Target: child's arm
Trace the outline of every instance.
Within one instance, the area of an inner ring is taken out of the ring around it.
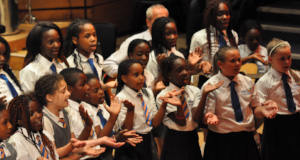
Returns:
[[[110,88],[116,88],[117,86],[117,81],[110,81],[106,83],[105,84],[101,83],[103,90],[105,91]]]
[[[125,142],[133,146],[134,147],[137,145],[135,144],[141,143],[143,141],[143,137],[138,135],[137,133],[136,135],[136,131],[133,130],[129,131],[126,129],[123,130],[118,133],[117,132],[116,139],[119,142]]]
[[[75,146],[76,147],[82,147],[86,145],[85,142],[80,141],[76,139],[75,136],[74,133],[71,133],[71,138],[77,140],[75,141],[70,141],[69,143],[62,147],[58,148],[57,149],[54,141],[53,144],[56,149],[57,153],[60,156],[58,157],[63,157],[67,159],[72,159],[76,160],[81,158],[83,156],[76,154],[72,154],[67,157],[64,157],[71,153]]]
[[[265,117],[269,119],[272,119],[276,117],[278,111],[278,107],[276,103],[277,102],[271,101],[273,100],[270,100],[266,101],[266,102],[261,105],[263,106],[259,106],[254,109],[254,114],[256,117],[257,118],[263,118]]]
[[[97,139],[93,139],[85,141],[83,142],[85,142],[87,146],[91,146],[102,145],[108,146],[116,148],[118,148],[124,145],[126,143],[124,142],[116,142],[116,140],[112,138],[105,136]]]
[[[125,129],[132,130],[133,126],[134,112],[134,108],[135,108],[134,104],[133,104],[127,100],[123,101],[123,103],[127,109],[126,117],[121,127],[123,129]]]
[[[118,101],[120,100],[114,96],[111,96],[110,99],[111,104],[110,107],[108,107],[104,104],[105,109],[110,113],[110,116],[105,126],[103,126],[103,128],[98,137],[99,138],[105,136],[109,136],[112,131],[113,128],[120,112],[122,101]]]
[[[194,121],[194,122],[198,123],[201,119],[202,120],[204,110],[206,102],[207,97],[210,92],[220,87],[224,82],[225,81],[219,81],[219,82],[213,85],[212,85],[209,83],[206,85],[205,86],[202,93],[201,99],[198,105],[198,107],[192,109],[192,115],[193,115],[192,117]]]
[[[77,139],[82,140],[87,140],[89,138],[93,124],[93,122],[90,116],[89,116],[87,111],[85,111],[83,106],[81,104],[79,107],[79,112],[82,118],[85,122],[85,126],[81,133],[78,137]]]

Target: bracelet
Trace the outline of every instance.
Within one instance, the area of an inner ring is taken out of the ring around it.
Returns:
[[[184,119],[186,117],[182,116],[184,117],[179,117],[176,113],[176,118],[179,119]]]

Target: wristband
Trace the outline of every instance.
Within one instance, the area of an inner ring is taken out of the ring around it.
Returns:
[[[184,119],[186,117],[182,116],[184,117],[179,117],[176,113],[176,118],[179,119]]]

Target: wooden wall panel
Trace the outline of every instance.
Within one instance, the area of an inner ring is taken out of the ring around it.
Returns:
[[[84,0],[31,0],[32,7],[33,11],[35,9],[41,9],[58,8],[70,8],[70,6],[73,7],[83,7],[84,5]],[[19,0],[18,6],[20,10],[27,10],[26,4],[27,5],[28,4],[28,0]],[[93,6],[93,1],[95,0],[86,0],[87,4],[88,7]],[[101,1],[103,0],[99,0],[97,1]]]

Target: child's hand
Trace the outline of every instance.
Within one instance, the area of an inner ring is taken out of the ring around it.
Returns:
[[[133,146],[135,147],[137,143],[138,143],[142,142],[143,138],[144,137],[142,137],[135,133],[137,132],[133,130],[129,131],[126,129],[125,129],[121,131],[116,135],[116,140],[120,142],[124,142],[128,143]]]
[[[136,144],[141,143],[143,141],[143,137],[141,136],[134,138],[128,138],[125,142],[129,144],[134,147],[136,147]]]
[[[48,159],[43,157],[39,157],[35,160],[48,160]]]
[[[105,136],[97,139],[101,142],[98,144],[103,145],[109,146],[111,147],[118,148],[124,145],[126,143],[124,142],[116,142],[116,140],[112,138]]]
[[[180,106],[182,105],[180,99],[176,96],[180,94],[181,94],[184,89],[185,88],[178,90],[175,89],[167,93],[166,93],[164,97],[159,97],[159,99],[163,100],[165,102],[176,106]]]
[[[92,126],[93,125],[93,121],[90,116],[89,116],[87,111],[85,111],[83,106],[82,103],[79,107],[79,112],[81,116],[84,121],[86,126]]]
[[[265,117],[269,119],[272,119],[276,117],[278,111],[278,107],[276,103],[277,102],[271,101],[273,100],[270,100],[266,101],[264,104],[263,102],[263,107],[262,112]]]
[[[210,125],[215,125],[219,124],[219,122],[218,117],[214,114],[210,112],[209,112],[205,114],[205,118],[207,119],[207,124]]]
[[[104,84],[106,86],[102,88],[107,88],[105,89],[110,88],[116,88],[117,86],[117,81],[110,81]]]
[[[211,72],[212,67],[210,63],[207,61],[201,61],[199,67],[199,69],[202,69],[203,73],[206,74],[210,74]]]
[[[127,100],[124,100],[123,103],[124,105],[127,109],[127,111],[133,111],[135,107],[136,106]]]
[[[74,148],[72,151],[72,153],[75,153],[81,155],[86,155],[97,156],[105,152],[106,148],[105,147],[101,147],[100,149],[91,148],[95,146],[86,146],[84,147],[78,148]]]
[[[220,87],[224,82],[225,81],[220,80],[219,82],[213,85],[212,85],[208,82],[205,86],[203,90],[204,93],[208,93]]]
[[[154,86],[154,90],[159,91],[160,91],[165,88],[166,88],[166,87],[162,81],[158,81]]]
[[[80,148],[85,146],[86,144],[86,143],[75,138],[71,138],[71,144],[73,148]]]
[[[196,49],[195,47],[195,51],[190,53],[188,57],[188,63],[193,66],[194,66],[202,59],[204,54],[203,55],[202,49],[201,47],[197,47]]]
[[[253,59],[257,60],[261,62],[265,65],[266,65],[269,63],[262,58],[266,57],[264,56],[259,53],[255,53],[251,55],[250,54],[251,59]]]
[[[156,58],[159,66],[160,66],[162,61],[167,57],[165,53],[161,53],[163,54],[158,54],[157,58]]]
[[[6,98],[6,96],[2,96],[1,98],[0,96],[0,103],[2,103],[6,105],[8,104],[6,102],[8,101],[4,98]],[[1,95],[1,91],[0,93]]]
[[[110,113],[110,117],[111,116],[117,117],[120,111],[121,107],[121,105],[123,101],[118,101],[120,100],[116,97],[114,96],[116,95],[112,95],[110,98],[111,105],[109,106],[111,107],[108,107],[104,104],[105,109]]]

